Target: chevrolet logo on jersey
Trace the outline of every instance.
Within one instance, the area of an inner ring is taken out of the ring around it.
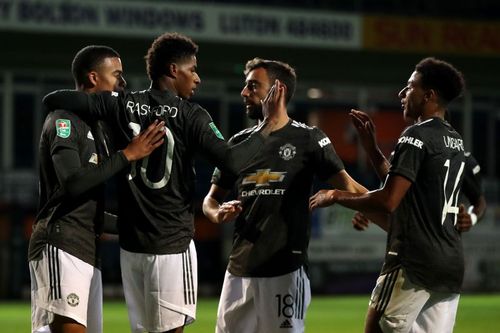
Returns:
[[[270,185],[270,183],[278,183],[282,182],[285,176],[286,172],[274,172],[269,169],[258,169],[257,172],[248,174],[244,177],[242,181],[242,185],[250,184],[254,184],[255,188],[248,190],[242,190],[240,193],[241,197],[266,196],[281,196],[285,194],[285,189],[275,188],[262,188],[262,187]]]
[[[285,176],[286,172],[272,172],[271,169],[258,169],[256,173],[252,173],[243,178],[242,185],[251,184],[255,184],[256,187],[265,186],[270,185],[270,182],[282,182]]]

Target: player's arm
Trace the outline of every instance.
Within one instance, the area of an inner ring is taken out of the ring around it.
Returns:
[[[360,139],[361,143],[375,170],[380,180],[384,180],[388,173],[390,167],[390,163],[380,150],[376,140],[376,131],[375,126],[371,118],[364,112],[352,109],[349,114]]]
[[[353,228],[359,231],[363,231],[367,229],[370,223],[373,223],[377,225],[382,229],[387,232],[389,230],[390,224],[388,218],[388,214],[382,213],[367,213],[366,215],[360,212],[356,212],[351,221],[353,225]]]
[[[404,196],[412,184],[410,180],[402,176],[395,174],[390,174],[387,179],[383,187],[380,189],[363,193],[354,193],[346,191],[336,190],[321,190],[311,197],[309,205],[311,209],[322,207],[326,207],[337,203],[345,207],[365,213],[384,213],[388,214],[393,212],[399,205]]]
[[[106,91],[89,94],[81,91],[71,90],[57,90],[45,96],[42,101],[45,108],[50,111],[62,109],[72,112],[85,119],[105,119],[116,118],[116,114],[119,113],[120,104],[119,97],[119,93]]]
[[[125,149],[114,154],[108,159],[97,165],[93,165],[83,168],[80,162],[79,152],[74,149],[63,147],[57,148],[52,154],[52,159],[59,182],[61,185],[61,195],[67,196],[66,199],[76,197],[94,187],[102,183],[109,178],[128,165],[130,161],[135,161],[149,155],[155,149],[163,143],[164,131],[164,122],[159,123],[156,121],[143,132],[132,140]]]
[[[467,209],[462,203],[459,207],[459,210],[456,227],[461,232],[469,231],[475,224],[481,220],[484,215],[487,206],[482,186],[481,168],[473,156],[468,152],[465,153],[466,159],[465,170],[464,175],[464,179],[462,184],[461,191],[465,196],[471,205]]]
[[[226,202],[224,200],[230,191],[223,188],[213,183],[208,193],[204,198],[202,208],[203,208],[203,212],[211,222],[220,224],[230,222],[236,219],[240,212],[242,211],[241,202],[237,200]]]
[[[254,132],[249,137],[234,145],[229,145],[224,139],[222,135],[213,122],[207,111],[198,107],[190,111],[189,129],[191,133],[190,135],[196,148],[204,158],[221,170],[229,174],[235,175],[239,174],[240,170],[248,164],[261,149],[266,139],[259,133]]]
[[[363,193],[367,192],[367,189],[356,181],[343,169],[331,177],[328,181],[334,188],[351,192],[358,193]]]
[[[459,205],[459,210],[457,218],[457,222],[456,227],[458,231],[463,232],[469,231],[484,215],[487,206],[485,198],[483,194],[482,194],[474,198],[474,202],[470,201],[471,205],[466,209],[463,203]]]

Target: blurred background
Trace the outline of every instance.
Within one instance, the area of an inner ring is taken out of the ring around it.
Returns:
[[[0,299],[29,299],[29,276],[26,253],[38,198],[38,143],[44,116],[40,101],[46,93],[58,89],[74,87],[70,69],[72,58],[78,50],[89,44],[104,44],[115,48],[121,55],[129,90],[141,90],[149,87],[143,58],[153,39],[165,31],[176,31],[189,35],[199,44],[198,65],[202,83],[194,99],[208,110],[226,138],[250,124],[245,117],[240,94],[244,80],[242,71],[247,60],[258,57],[284,61],[295,67],[298,75],[297,93],[289,106],[291,118],[320,127],[332,140],[349,173],[372,190],[380,185],[360,146],[347,114],[352,107],[370,112],[376,124],[380,146],[386,155],[390,154],[404,126],[398,93],[405,85],[416,63],[424,57],[433,56],[449,61],[464,73],[467,83],[467,93],[449,107],[450,122],[463,136],[466,147],[480,163],[488,208],[484,219],[463,237],[466,254],[466,275],[464,287],[465,292],[500,291],[500,153],[500,2],[489,0],[443,2],[435,1],[392,1],[352,0],[346,1],[306,0],[202,1],[116,1],[0,0],[0,229]],[[313,292],[317,294],[370,293],[381,266],[385,247],[385,234],[374,225],[364,232],[355,231],[351,225],[352,211],[336,207],[315,211],[310,249],[310,273]],[[199,260],[200,295],[216,296],[219,292],[231,243],[232,225],[218,226],[209,223],[200,212],[201,201],[208,190],[213,167],[199,159],[197,163],[198,180],[196,198],[196,238]],[[106,297],[122,297],[116,237],[105,235],[103,239],[103,275]]]

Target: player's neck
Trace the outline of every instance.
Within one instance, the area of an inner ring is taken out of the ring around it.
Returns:
[[[284,114],[279,116],[275,126],[274,125],[273,131],[279,130],[280,129],[287,125],[290,119],[288,115],[286,113]],[[263,121],[259,119],[258,123],[260,124]]]
[[[161,78],[151,81],[151,88],[154,89],[161,91],[167,91],[167,90],[177,95],[177,91],[174,84],[172,80],[165,76],[162,76]]]

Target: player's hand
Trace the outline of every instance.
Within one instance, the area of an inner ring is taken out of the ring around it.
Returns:
[[[460,232],[466,232],[470,230],[472,226],[472,222],[471,217],[467,212],[464,205],[460,203],[459,208],[459,210],[457,218],[457,222],[455,226],[456,229]]]
[[[285,95],[286,86],[277,79],[274,84],[269,91],[267,95],[262,102],[262,110],[264,121],[274,124],[277,123],[279,118],[284,114],[286,114],[286,110]]]
[[[165,130],[165,121],[158,122],[156,119],[146,130],[135,136],[125,149],[124,148],[123,152],[128,161],[135,161],[145,157],[149,155],[158,147],[164,142]]]
[[[367,229],[369,225],[370,221],[369,219],[364,216],[361,212],[356,212],[356,213],[353,217],[351,222],[352,222],[354,229],[358,230],[359,231],[363,231]]]
[[[376,129],[374,124],[371,118],[365,112],[357,110],[351,109],[349,115],[354,126],[357,132],[361,142],[363,146],[367,151],[376,145]]]
[[[241,201],[237,200],[233,200],[231,201],[222,203],[219,207],[218,212],[217,210],[216,217],[217,223],[225,223],[230,222],[234,220],[238,217],[242,210]]]
[[[324,189],[317,192],[317,193],[310,197],[309,202],[309,206],[310,210],[321,207],[326,207],[334,204],[335,203],[336,195],[336,190],[326,190]]]

